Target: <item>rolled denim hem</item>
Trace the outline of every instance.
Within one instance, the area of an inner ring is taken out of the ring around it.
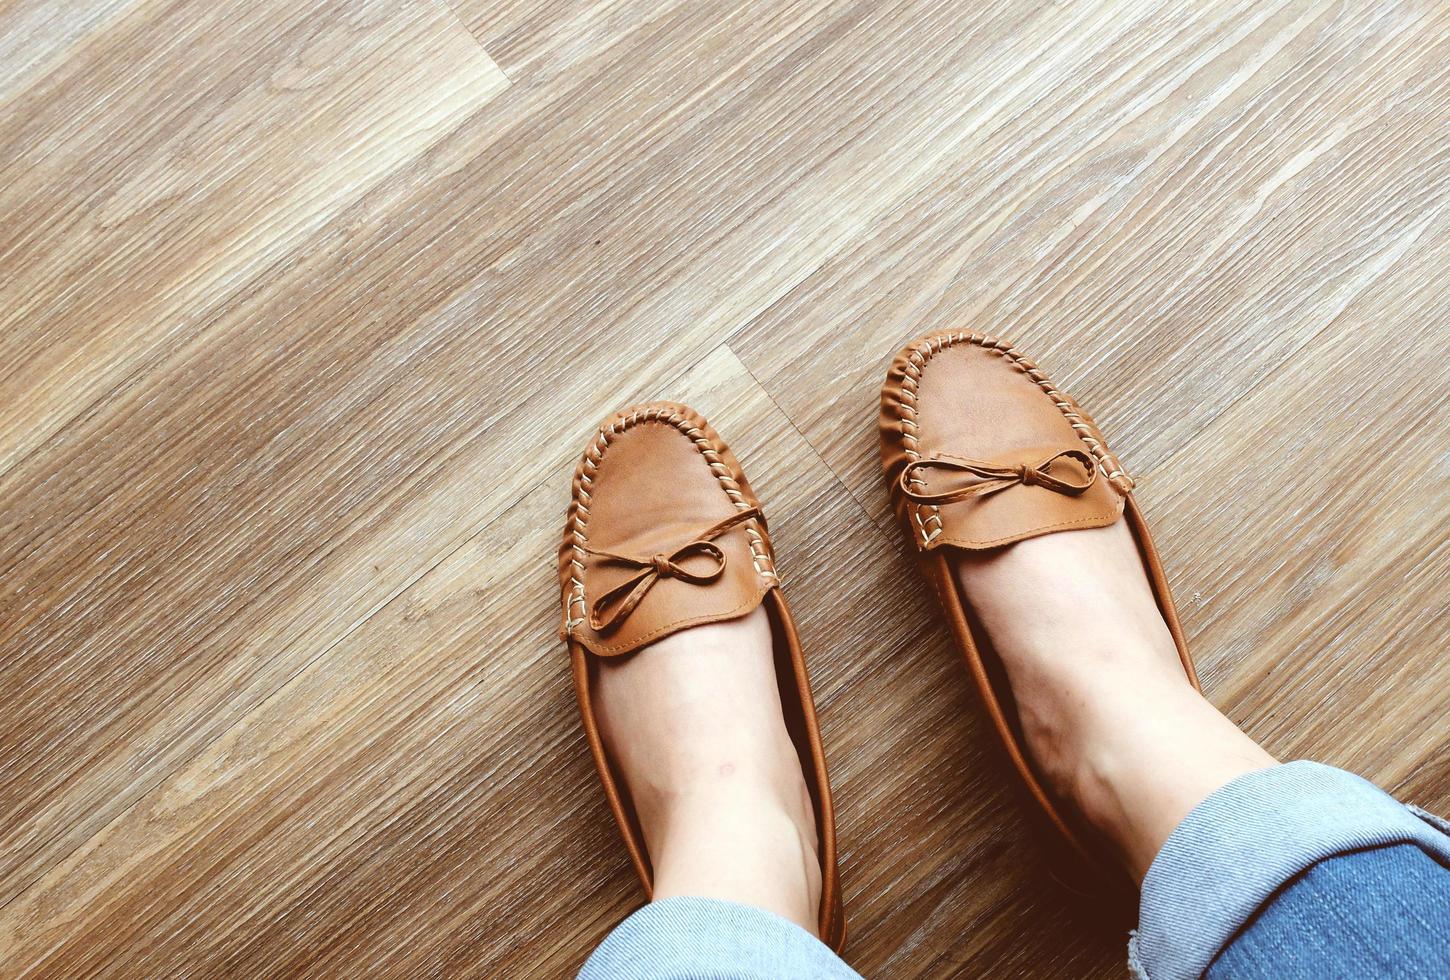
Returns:
[[[1171,834],[1147,872],[1142,889],[1139,926],[1129,940],[1129,971],[1141,980],[1172,980],[1201,977],[1218,953],[1282,886],[1320,861],[1338,854],[1401,843],[1416,844],[1442,863],[1450,864],[1450,838],[1438,828],[1439,821],[1396,801],[1368,781],[1338,769],[1307,761],[1297,761],[1245,774],[1216,791],[1196,807]]]
[[[858,980],[862,979],[814,935],[794,923],[762,909],[725,901],[694,897],[677,897],[651,903],[636,911],[608,935],[580,969],[579,980],[756,980],[806,978],[826,980]]]

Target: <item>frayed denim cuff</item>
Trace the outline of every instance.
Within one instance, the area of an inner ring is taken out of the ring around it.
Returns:
[[[1450,841],[1443,821],[1400,803],[1361,777],[1318,763],[1298,761],[1248,773],[1228,783],[1196,806],[1168,838],[1146,874],[1141,895],[1139,926],[1129,941],[1129,968],[1141,980],[1174,980],[1201,977],[1217,954],[1282,886],[1318,862],[1338,854],[1402,843],[1416,844],[1441,862],[1450,864]]]

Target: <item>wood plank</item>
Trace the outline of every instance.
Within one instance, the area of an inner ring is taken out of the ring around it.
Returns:
[[[10,0],[0,7],[0,106],[15,97],[29,84],[67,56],[71,49],[96,33],[135,4],[139,0],[104,0],[83,4],[66,3],[55,0]]]
[[[1321,334],[1256,389],[1146,475],[1151,500],[1182,532],[1164,542],[1164,556],[1184,597],[1205,680],[1227,712],[1282,758],[1314,758],[1358,771],[1434,811],[1450,810],[1450,663],[1434,653],[1450,642],[1450,603],[1442,589],[1450,562],[1446,539],[1450,508],[1442,489],[1447,465],[1439,420],[1450,391],[1450,379],[1425,368],[1450,359],[1450,314],[1439,272],[1450,259],[1450,206],[1434,209],[1417,246],[1345,309]]]
[[[507,80],[437,0],[333,4],[177,3],[135,10],[10,104],[0,120],[0,258],[7,272],[0,288],[0,473],[9,468],[146,362],[206,329],[198,313],[228,301],[382,177],[424,152],[437,138],[505,88]]]
[[[63,577],[97,571],[85,555],[114,554],[115,544],[69,553],[52,545],[57,528],[37,513],[76,486],[53,471],[27,484],[23,458],[42,444],[86,446],[65,468],[91,476],[89,503],[108,502],[109,522],[120,533],[147,512],[146,494],[190,508],[198,504],[148,462],[192,422],[173,416],[175,428],[137,428],[122,437],[137,455],[130,471],[98,443],[119,435],[102,411],[63,436],[54,433],[89,410],[102,391],[205,331],[209,316],[230,303],[370,184],[423,151],[438,135],[504,89],[506,82],[450,12],[430,1],[335,10],[303,6],[183,4],[136,11],[18,101],[0,123],[0,159],[6,160],[0,207],[7,215],[0,249],[5,265],[0,414],[0,456],[20,478],[1,489],[6,560],[0,629],[10,640],[5,663],[8,698],[26,698],[22,673],[44,684],[75,662],[54,652],[66,637],[21,632],[40,610],[74,621],[85,619]],[[0,898],[9,897],[38,871],[34,856],[50,847],[41,865],[79,843],[88,825],[73,812],[53,814],[54,823],[26,822],[24,785],[37,778],[35,757],[20,751],[0,767],[0,810],[7,814]],[[182,670],[149,676],[146,647],[110,648],[91,692],[106,691],[151,719],[197,679]],[[96,759],[109,739],[69,736],[70,722],[36,720],[60,702],[41,698],[7,712],[8,747],[50,745],[45,761]],[[179,529],[174,515],[161,520],[160,540],[140,541],[108,571],[126,582],[133,601],[146,593],[146,572],[134,560]],[[228,364],[237,370],[255,362],[258,350],[286,351],[286,334],[262,338],[253,320],[246,349]],[[32,578],[14,561],[35,549],[61,562],[62,578]],[[123,765],[98,792],[124,807],[137,771]],[[91,713],[101,731],[115,720],[101,699],[72,701],[68,712]],[[154,407],[183,383],[173,376],[141,394]],[[154,612],[176,625],[193,615],[170,604]],[[244,579],[207,587],[237,602]],[[161,758],[173,734],[162,733],[143,753]],[[61,764],[44,781],[63,786],[75,772]],[[108,617],[121,595],[96,601],[92,613]],[[232,432],[245,429],[267,410],[254,404]],[[187,379],[206,386],[205,369],[193,361]],[[136,687],[112,687],[122,676]]]
[[[1186,52],[1163,46],[1180,28],[1178,13],[1156,11],[1100,57],[1095,74],[1050,93],[1025,117],[985,128],[967,153],[950,158],[934,180],[732,340],[741,356],[883,526],[891,522],[871,426],[841,422],[872,417],[889,355],[910,337],[935,329],[973,329],[1013,339],[1084,403],[1096,406],[1120,456],[1147,470],[1293,355],[1416,240],[1427,211],[1450,193],[1450,160],[1438,135],[1450,125],[1445,11],[1388,3],[1332,9],[1297,3],[1259,11]]]
[[[657,26],[669,23],[671,11],[680,5],[680,0],[525,0],[449,0],[450,4],[479,41],[511,78],[534,85],[558,78],[585,57],[596,55],[632,32],[651,32]],[[712,11],[717,20],[743,16],[753,8],[718,2],[699,5],[701,10]]]

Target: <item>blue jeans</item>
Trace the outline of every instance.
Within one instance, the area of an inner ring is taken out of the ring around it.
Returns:
[[[1296,762],[1244,775],[1208,797],[1176,828],[1148,871],[1141,896],[1139,924],[1128,943],[1128,969],[1141,980],[1199,977],[1228,978],[1450,977],[1450,824],[1396,801],[1359,777],[1313,762]],[[762,910],[708,899],[676,898],[644,906],[612,932],[582,967],[581,980],[752,980],[770,978],[860,978],[808,931]]]

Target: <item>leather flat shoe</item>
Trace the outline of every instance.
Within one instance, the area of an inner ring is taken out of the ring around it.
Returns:
[[[944,332],[918,338],[896,354],[881,394],[879,430],[882,461],[896,514],[924,573],[938,595],[953,636],[1010,761],[1043,814],[1076,854],[1099,872],[1117,867],[1093,832],[1067,813],[1051,796],[1024,751],[1022,733],[1004,672],[959,585],[950,562],[953,552],[994,549],[1050,532],[1106,526],[1125,519],[1136,541],[1150,587],[1177,648],[1184,671],[1196,689],[1198,681],[1152,539],[1132,492],[1134,484],[1090,416],[1010,343],[972,332]]]
[[[778,578],[769,534],[762,508],[733,454],[703,418],[684,405],[659,401],[624,410],[601,423],[577,467],[558,563],[562,600],[562,635],[570,654],[582,723],[605,793],[647,897],[652,892],[652,871],[641,828],[626,786],[611,761],[596,721],[592,695],[602,660],[626,656],[670,634],[702,624],[739,618],[764,605],[772,626],[776,671],[787,728],[796,748],[816,818],[822,879],[818,935],[838,952],[845,940],[845,921],[839,893],[832,799],[813,700],[797,633]]]

